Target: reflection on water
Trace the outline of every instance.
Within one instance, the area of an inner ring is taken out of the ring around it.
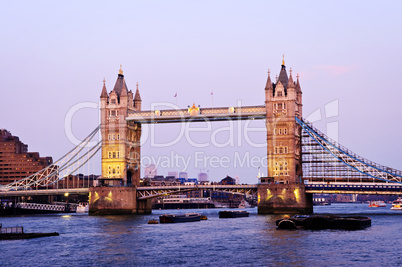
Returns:
[[[400,253],[400,241],[402,229],[402,212],[391,211],[387,208],[379,210],[370,209],[364,204],[334,204],[330,206],[315,207],[315,213],[360,214],[372,217],[372,227],[357,231],[327,230],[318,231],[304,230],[289,231],[276,229],[275,222],[281,216],[267,215],[257,215],[257,209],[249,209],[250,218],[219,219],[218,215],[219,209],[181,211],[177,210],[163,211],[155,210],[152,215],[94,217],[81,214],[39,215],[35,216],[1,217],[0,221],[4,227],[13,226],[24,226],[25,232],[59,232],[60,236],[28,240],[1,241],[3,254],[8,256],[1,258],[1,266],[47,266],[51,265],[64,266],[156,266],[160,265],[177,266],[225,266],[229,264],[237,266],[329,266],[361,266],[395,265],[402,264]],[[198,211],[208,216],[206,221],[176,224],[163,224],[149,225],[147,220],[156,219],[161,213],[180,213]]]

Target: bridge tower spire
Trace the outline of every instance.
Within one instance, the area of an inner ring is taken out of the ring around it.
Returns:
[[[302,118],[302,113],[301,92],[299,80],[295,83],[292,76],[292,70],[287,74],[285,63],[283,58],[279,76],[275,83],[271,83],[269,75],[265,91],[266,124],[267,130],[267,150],[268,174],[266,178],[261,180],[262,184],[259,189],[260,194],[259,213],[307,212],[313,211],[309,200],[304,193],[304,187],[302,183],[301,133],[301,126],[296,123],[295,117]]]

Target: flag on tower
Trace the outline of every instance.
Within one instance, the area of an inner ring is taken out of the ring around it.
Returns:
[[[211,92],[211,95],[213,95],[213,92]]]
[[[177,91],[174,96],[175,97],[177,97]]]

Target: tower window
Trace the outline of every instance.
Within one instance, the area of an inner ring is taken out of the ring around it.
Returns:
[[[111,99],[111,104],[116,104],[116,99]]]
[[[277,95],[278,97],[282,97],[282,91],[278,91]]]

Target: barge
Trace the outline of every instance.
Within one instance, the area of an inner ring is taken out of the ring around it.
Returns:
[[[358,230],[371,226],[371,218],[362,216],[345,216],[323,215],[296,215],[291,217],[287,216],[283,218],[276,221],[276,226],[280,229],[299,229],[299,228],[315,230],[328,229]]]
[[[230,211],[224,210],[226,211],[220,211],[219,214],[219,218],[230,218],[245,217],[249,217],[249,212],[245,211],[241,211],[233,210],[235,211]]]
[[[43,237],[54,236],[59,236],[59,233],[55,232],[47,233],[25,233],[22,226],[14,227],[3,227],[0,223],[0,240],[8,240],[23,239],[27,239]]]
[[[186,214],[181,214],[177,215],[173,214],[168,214],[160,215],[159,218],[159,222],[162,223],[176,223],[189,222],[200,221],[201,219],[201,214],[197,213],[184,213]]]

